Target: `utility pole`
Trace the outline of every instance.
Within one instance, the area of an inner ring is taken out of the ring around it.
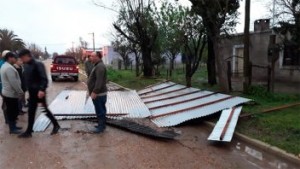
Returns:
[[[92,35],[93,45],[93,51],[95,51],[95,35],[93,31],[92,33],[88,33]]]
[[[273,7],[272,16],[273,14],[272,19],[272,28],[276,27],[275,26],[275,17],[276,11],[275,13],[276,9],[276,0],[273,0]]]
[[[245,21],[244,38],[244,66],[243,64],[244,72],[244,78],[243,91],[246,93],[250,85],[250,80],[251,70],[250,65],[251,67],[250,60],[249,52],[250,40],[249,32],[250,26],[250,10],[251,0],[246,0],[245,3]]]

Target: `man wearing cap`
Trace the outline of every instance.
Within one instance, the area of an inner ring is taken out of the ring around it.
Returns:
[[[8,124],[7,115],[6,108],[2,94],[2,85],[1,76],[0,79],[0,94],[2,98],[2,103],[1,107],[4,115],[5,123]],[[0,56],[1,57],[0,60],[0,70],[2,66],[5,62],[5,59],[4,58],[7,53],[11,51],[8,50],[4,50]]]
[[[16,126],[16,122],[18,114],[19,114],[18,103],[19,98],[21,98],[24,94],[24,93],[21,87],[21,81],[17,71],[13,66],[14,63],[15,65],[16,60],[16,56],[13,52],[9,52],[4,56],[5,62],[1,68],[2,93],[5,105],[6,105],[7,111],[7,118],[9,126],[10,132],[10,134],[19,134],[21,128]]]
[[[60,127],[57,121],[51,112],[48,108],[46,102],[46,90],[48,86],[48,79],[45,68],[44,64],[40,62],[35,60],[32,56],[30,51],[26,49],[24,49],[19,52],[19,56],[25,64],[24,68],[24,75],[26,88],[29,93],[29,97],[28,118],[28,125],[27,130],[22,134],[18,136],[21,138],[27,138],[32,137],[32,131],[34,123],[35,116],[38,104],[39,103],[43,104],[45,114],[51,121],[53,125],[53,129],[51,133],[51,135],[58,133]]]

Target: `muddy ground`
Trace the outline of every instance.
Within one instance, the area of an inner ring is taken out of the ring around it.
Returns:
[[[3,116],[1,111],[0,122],[0,169],[40,169],[44,168],[55,169],[125,169],[142,169],[146,168],[163,169],[169,168],[174,169],[180,168],[187,169],[199,168],[209,169],[270,168],[296,168],[296,166],[253,147],[240,142],[234,138],[232,143],[226,144],[216,144],[208,142],[207,138],[212,130],[201,123],[186,124],[173,129],[181,134],[176,140],[170,141],[166,141],[149,138],[108,126],[107,130],[102,134],[97,135],[79,131],[87,131],[95,125],[91,122],[78,120],[74,121],[60,121],[62,129],[58,135],[50,136],[52,125],[45,132],[39,133],[34,133],[32,138],[26,139],[20,139],[15,135],[10,135],[8,131],[8,126],[4,124]],[[49,103],[62,90],[66,89],[83,90],[87,89],[82,82],[56,82],[51,84],[48,93]],[[27,114],[19,117],[18,124],[25,129],[27,120]]]

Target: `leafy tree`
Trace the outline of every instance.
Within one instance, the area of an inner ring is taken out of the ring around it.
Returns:
[[[15,51],[25,47],[25,44],[21,38],[17,38],[19,37],[12,31],[7,29],[0,29],[0,51],[7,50]]]
[[[143,71],[145,78],[153,75],[152,51],[158,34],[157,26],[153,17],[151,13],[152,11],[151,5],[155,2],[152,0],[118,0],[120,6],[120,10],[119,14],[118,19],[113,25],[117,32],[122,36],[132,43],[139,46],[143,61]]]
[[[196,15],[191,11],[187,11],[184,24],[183,23],[184,37],[183,42],[184,46],[183,51],[183,57],[185,61],[186,67],[186,85],[189,87],[193,86],[192,85],[191,80],[192,82],[192,77],[197,70],[202,59],[205,49],[205,47],[207,43],[207,39],[205,29],[203,25],[202,18],[197,15]]]
[[[205,28],[207,33],[208,53],[207,63],[208,77],[208,82],[212,85],[216,84],[216,71],[215,64],[218,68],[219,83],[222,90],[228,90],[227,82],[226,77],[226,72],[222,55],[218,52],[220,36],[222,34],[226,34],[234,29],[237,22],[236,21],[238,14],[237,10],[239,7],[239,0],[189,0],[192,4],[192,8],[194,12],[201,16],[203,21],[203,25]]]
[[[291,42],[295,43],[298,46],[300,46],[300,0],[275,0],[276,5],[277,7],[275,11],[275,16],[277,19],[277,20],[282,32],[285,33],[288,31],[291,33],[292,37]]]
[[[162,53],[169,59],[170,64],[169,68],[170,72],[170,76],[172,76],[172,71],[174,68],[174,62],[176,58],[176,57],[180,52],[181,46],[182,48],[182,43],[180,43],[182,40],[183,31],[181,27],[184,21],[184,8],[176,3],[171,3],[166,1],[162,3],[162,4],[159,12],[156,12],[159,29],[159,36],[158,38],[162,49]]]

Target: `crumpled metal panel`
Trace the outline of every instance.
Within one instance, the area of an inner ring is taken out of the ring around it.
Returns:
[[[135,118],[142,118],[149,117],[151,114],[148,108],[147,107],[140,98],[136,91],[110,91],[112,92],[108,92],[107,99],[106,108],[107,106],[107,114],[128,114],[123,116],[121,117]],[[86,104],[84,110],[84,112],[88,114],[95,113],[94,105],[93,104],[91,99],[89,99]],[[117,117],[115,116],[109,116],[109,118],[115,118]]]
[[[238,107],[233,110],[232,108],[230,109],[223,110],[219,120],[216,124],[212,132],[208,138],[208,140],[215,141],[231,142],[237,122],[242,109],[241,105],[240,107]],[[232,115],[231,119],[229,119],[232,111],[234,111]],[[222,136],[222,134],[224,131],[224,136]],[[229,123],[226,125],[227,121]],[[220,138],[223,137],[222,139]],[[229,120],[231,121],[228,121]]]
[[[146,93],[157,90],[164,88],[168,86],[174,85],[176,83],[170,82],[164,82],[166,83],[162,83],[154,86],[149,87],[139,91],[138,92],[139,95],[144,95]]]
[[[195,109],[183,111],[179,113],[169,115],[161,117],[156,118],[152,118],[152,122],[154,122],[157,126],[162,127],[167,127],[174,126],[189,120],[198,118],[213,114],[222,110],[236,106],[250,101],[249,99],[238,97],[233,97],[233,98],[223,101],[210,105],[202,107]],[[172,110],[167,111],[163,110],[158,110],[160,111],[155,110],[155,112],[151,111],[152,115],[172,112]],[[177,109],[181,109],[180,106],[176,106]],[[169,109],[169,108],[170,107],[166,108]]]

